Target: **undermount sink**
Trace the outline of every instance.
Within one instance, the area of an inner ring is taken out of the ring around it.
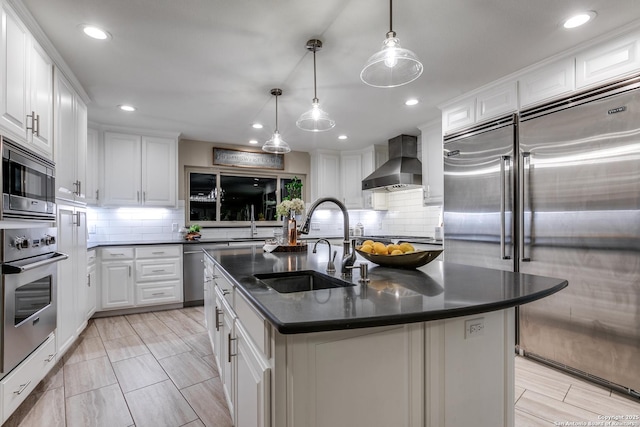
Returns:
[[[343,287],[354,286],[352,283],[311,270],[305,270],[303,271],[296,271],[260,274],[253,275],[259,280],[279,293],[288,293],[310,291]]]

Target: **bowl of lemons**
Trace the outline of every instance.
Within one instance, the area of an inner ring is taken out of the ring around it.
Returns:
[[[370,240],[365,240],[360,246],[356,246],[356,252],[364,258],[383,267],[408,268],[416,268],[425,265],[433,260],[444,251],[442,249],[434,250],[416,250],[412,244],[406,242],[398,244],[387,244]]]

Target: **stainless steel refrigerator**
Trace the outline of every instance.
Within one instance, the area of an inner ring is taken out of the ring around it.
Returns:
[[[444,256],[447,261],[563,278],[569,280],[569,286],[557,294],[519,308],[517,347],[522,352],[636,396],[640,390],[640,77],[620,82],[474,128],[446,136],[444,142]]]

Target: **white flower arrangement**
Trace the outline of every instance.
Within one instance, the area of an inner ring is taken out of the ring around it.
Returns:
[[[291,200],[285,200],[276,206],[276,214],[279,216],[283,216],[288,217],[292,211],[296,214],[300,214],[304,213],[305,205],[304,201],[298,198],[295,198]]]

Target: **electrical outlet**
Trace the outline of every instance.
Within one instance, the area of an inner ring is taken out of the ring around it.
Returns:
[[[96,234],[96,225],[94,224],[90,224],[88,227],[88,233],[91,234]]]
[[[484,317],[467,320],[465,322],[465,339],[475,337],[482,336],[484,333]]]
[[[179,228],[178,230],[178,223],[172,223],[172,232],[178,232]]]

